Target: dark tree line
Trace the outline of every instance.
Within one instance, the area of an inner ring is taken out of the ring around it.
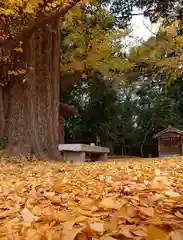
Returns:
[[[74,116],[66,118],[65,123],[66,142],[73,143],[94,143],[98,145],[110,146],[112,154],[135,155],[148,157],[150,155],[157,156],[157,143],[153,135],[170,125],[183,130],[183,81],[178,78],[168,85],[164,82],[149,77],[146,79],[145,77],[138,80],[135,78],[134,82],[116,85],[106,82],[101,75],[95,73],[88,82],[79,82],[75,83],[74,87],[63,92],[63,101],[75,105],[78,113]]]

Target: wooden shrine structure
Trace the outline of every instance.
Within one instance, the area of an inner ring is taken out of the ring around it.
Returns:
[[[154,135],[154,139],[155,137],[158,141],[158,151],[159,157],[163,157],[178,156],[182,156],[183,154],[183,131],[182,131],[171,126],[168,126],[167,128]]]

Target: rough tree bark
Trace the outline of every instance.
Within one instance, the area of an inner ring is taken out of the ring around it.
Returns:
[[[25,44],[25,64],[34,71],[23,78],[19,77],[14,77],[9,83],[5,90],[4,88],[0,89],[0,134],[3,134],[8,140],[8,145],[2,154],[10,156],[25,155],[32,153],[42,158],[45,156],[52,159],[60,159],[61,157],[57,149],[59,140],[58,135],[59,134],[58,127],[59,99],[60,85],[60,81],[59,77],[60,73],[60,44],[59,21],[56,20],[63,17],[68,11],[80,1],[78,0],[68,0],[67,3],[57,8],[49,14],[43,15],[30,21],[23,31],[17,34],[13,39],[9,38],[0,40],[0,64],[6,66],[10,62],[12,56],[11,52],[18,42],[23,40]],[[50,30],[48,23],[52,26],[55,21],[55,31]],[[8,53],[4,54],[4,50],[8,49]]]
[[[5,134],[8,140],[8,145],[3,154],[10,156],[26,155],[32,153],[41,158],[60,159],[61,157],[57,149],[58,145],[58,115],[59,111],[60,73],[60,57],[59,22],[57,21],[54,31],[47,26],[37,30],[29,39],[25,44],[25,61],[28,67],[32,68],[32,72],[23,78],[19,77],[11,80],[8,87],[8,100],[7,98],[8,109],[5,124]]]
[[[3,90],[1,86],[0,87],[0,138],[4,137],[3,136],[5,123],[5,116],[4,105],[4,101]]]

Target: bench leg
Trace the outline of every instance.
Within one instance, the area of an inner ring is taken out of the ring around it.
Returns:
[[[64,161],[79,162],[85,162],[86,156],[85,152],[65,152],[64,151],[63,156]]]
[[[95,161],[93,162],[98,161],[107,161],[108,159],[108,154],[106,153],[103,153],[99,154],[91,154],[91,161]]]

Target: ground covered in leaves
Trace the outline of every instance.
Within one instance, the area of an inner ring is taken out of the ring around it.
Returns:
[[[171,159],[149,159],[145,160],[131,159],[104,163],[68,164],[62,165],[57,163],[39,162],[28,163],[24,162],[20,163],[0,163],[0,239],[10,239],[14,240],[18,239],[51,240],[76,240],[99,239],[104,240],[127,239],[135,239],[139,240],[144,239],[153,240],[157,239],[162,240],[168,239],[177,240],[183,239],[183,159],[179,158]]]

